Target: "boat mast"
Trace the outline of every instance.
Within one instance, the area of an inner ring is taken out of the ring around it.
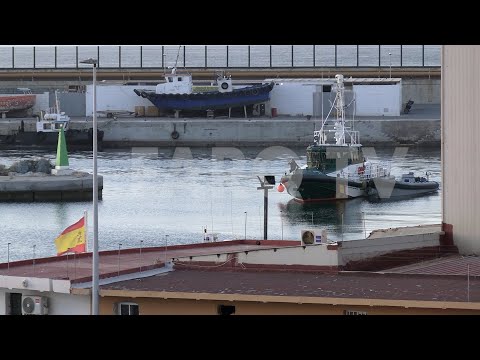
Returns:
[[[337,88],[336,97],[334,105],[336,109],[337,117],[334,126],[335,132],[335,136],[336,145],[345,145],[345,109],[344,88],[343,75],[338,74],[335,77],[337,81]]]
[[[59,103],[58,98],[57,90],[55,90],[55,97],[56,109],[56,113],[59,114],[60,114],[60,107]]]
[[[325,118],[322,122],[321,130],[317,131],[314,131],[314,140],[317,145],[327,144],[328,133],[334,132],[335,144],[338,145],[346,145],[345,136],[345,109],[344,86],[344,79],[342,74],[338,74],[335,76],[336,80],[336,93],[335,98],[329,112]],[[336,119],[334,123],[333,129],[327,129],[327,122],[329,119],[330,115],[334,108],[336,109]]]
[[[173,69],[172,70],[172,74],[176,74],[176,71],[179,57],[181,46],[181,44],[178,49],[177,54],[176,61]]]

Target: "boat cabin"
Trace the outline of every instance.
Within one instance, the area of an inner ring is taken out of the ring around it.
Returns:
[[[173,68],[171,74],[165,75],[165,83],[159,84],[156,87],[155,92],[158,94],[191,94],[193,91],[193,82],[191,74],[176,74],[176,68]]]
[[[59,132],[62,126],[64,130],[67,130],[70,119],[70,117],[63,112],[57,113],[46,113],[43,118],[38,118],[36,125],[36,132]]]
[[[329,172],[337,170],[337,159],[344,159],[346,166],[353,164],[359,164],[365,161],[361,146],[351,146],[347,147],[343,146],[326,146],[310,145],[307,149],[306,153],[307,157],[307,167],[310,169],[316,169],[325,172]]]
[[[415,177],[413,172],[409,172],[408,174],[402,174],[400,182],[405,183],[426,182],[428,182],[428,179],[424,177]]]
[[[69,121],[67,120],[58,120],[60,121],[52,120],[38,120],[36,124],[36,131],[39,132],[59,132],[62,126],[64,130],[67,130]]]

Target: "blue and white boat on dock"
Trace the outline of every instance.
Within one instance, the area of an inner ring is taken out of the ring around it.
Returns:
[[[220,75],[217,79],[216,86],[207,87],[203,87],[203,91],[195,92],[192,77],[190,73],[179,74],[174,66],[170,74],[165,75],[165,82],[156,86],[155,91],[142,89],[133,89],[136,94],[151,101],[155,106],[161,110],[171,110],[175,111],[177,116],[179,111],[186,110],[205,111],[219,109],[228,109],[230,114],[232,108],[243,107],[246,114],[246,106],[258,104],[266,102],[270,99],[270,92],[273,88],[274,84],[273,82],[265,84],[257,84],[240,88],[233,88],[231,76]]]

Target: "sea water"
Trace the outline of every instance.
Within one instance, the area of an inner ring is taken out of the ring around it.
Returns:
[[[278,154],[270,161],[258,156],[265,148],[239,148],[244,158],[220,160],[212,155],[212,148],[191,148],[192,158],[175,156],[175,148],[148,148],[138,152],[130,149],[98,152],[98,174],[104,177],[103,199],[98,202],[99,250],[124,248],[143,246],[164,246],[167,234],[169,245],[203,242],[203,228],[209,233],[218,233],[219,240],[234,239],[263,239],[263,190],[257,190],[259,183],[257,176],[274,175],[277,183],[288,168],[288,162],[293,153]],[[268,239],[299,240],[303,229],[327,229],[328,238],[347,241],[363,238],[375,229],[441,223],[441,186],[440,191],[434,194],[399,200],[385,200],[374,202],[364,199],[302,204],[297,202],[285,191],[269,190],[268,203]],[[48,202],[42,203],[0,203],[0,261],[7,261],[7,243],[10,243],[10,261],[33,257],[33,244],[36,257],[55,256],[54,239],[67,227],[82,217],[84,210],[88,211],[88,242],[91,249],[92,233],[92,202]],[[398,176],[409,171],[424,176],[426,171],[432,171],[430,179],[440,182],[440,149],[409,149],[405,157],[392,158],[393,149],[377,149],[375,160],[392,160],[392,174]],[[44,157],[55,163],[55,152],[25,151],[3,151],[0,155],[0,163],[9,166],[17,160]],[[92,173],[92,152],[74,152],[69,155],[71,168]],[[304,148],[295,148],[296,162],[302,166],[306,161]]]

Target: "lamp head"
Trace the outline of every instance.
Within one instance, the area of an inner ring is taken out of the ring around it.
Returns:
[[[98,60],[97,59],[89,58],[90,59],[86,59],[79,62],[80,63],[84,64],[88,64],[96,66],[96,65],[98,62]]]

